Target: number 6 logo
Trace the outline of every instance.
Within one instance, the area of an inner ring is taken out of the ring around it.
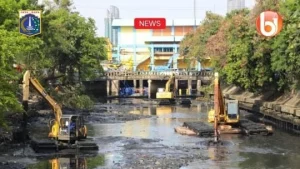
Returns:
[[[270,11],[264,11],[266,12],[262,12],[257,18],[256,22],[256,26],[258,33],[266,37],[272,37],[277,35],[281,31],[283,24],[283,20],[281,16],[276,12]]]

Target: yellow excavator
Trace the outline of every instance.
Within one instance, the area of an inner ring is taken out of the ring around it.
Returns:
[[[269,135],[273,133],[273,132],[272,128],[261,123],[256,123],[246,119],[240,119],[239,103],[238,100],[236,100],[224,99],[221,88],[220,87],[219,79],[219,75],[216,71],[215,75],[214,84],[214,108],[208,112],[208,122],[213,123],[214,123],[214,130],[215,142],[217,142],[219,138],[219,134],[240,134],[244,133],[249,134],[258,134]]]
[[[172,73],[168,81],[166,82],[165,87],[166,88],[158,88],[158,90],[156,94],[156,99],[160,100],[159,101],[159,105],[165,105],[174,104],[176,103],[175,98],[175,92],[173,91],[171,91],[171,85],[174,84],[175,76],[175,75],[176,74]],[[179,100],[180,104],[185,105],[190,105],[191,103],[192,102],[188,99],[181,99]]]
[[[157,93],[156,94],[156,98],[159,99],[173,99],[174,97],[174,93],[170,91],[170,87],[174,82],[175,77],[174,74],[171,74],[171,76],[165,85],[165,89],[159,88]]]
[[[156,94],[156,99],[160,100],[159,101],[159,104],[162,105],[167,105],[171,104],[175,102],[174,96],[174,92],[170,91],[171,86],[174,82],[175,78],[175,75],[172,73],[168,81],[166,82],[165,87],[166,88],[158,88],[158,90]]]
[[[208,112],[208,122],[210,123],[214,123],[215,135],[215,142],[219,141],[219,136],[220,132],[225,133],[240,133],[241,131],[238,127],[236,128],[233,127],[238,126],[240,119],[239,109],[238,100],[229,100],[223,99],[222,92],[220,86],[219,79],[219,75],[216,71],[215,75],[214,84],[214,108]]]
[[[48,136],[55,142],[48,142],[37,140],[32,140],[32,144],[34,150],[38,151],[38,149],[49,148],[56,148],[57,150],[61,148],[66,147],[70,148],[73,147],[87,149],[98,149],[98,146],[94,143],[86,143],[82,142],[82,144],[77,141],[83,140],[87,138],[87,128],[85,124],[84,126],[84,121],[82,116],[78,114],[73,114],[63,115],[62,110],[60,106],[45,90],[36,78],[32,77],[30,72],[28,69],[23,76],[23,105],[26,112],[28,108],[28,102],[30,90],[30,87],[33,87],[48,103],[52,107],[54,114],[54,119],[50,121],[49,126],[50,130]]]
[[[239,104],[238,100],[223,99],[222,91],[220,87],[219,79],[219,75],[216,71],[214,82],[214,107],[208,113],[208,122],[214,124],[213,127],[201,121],[191,122],[184,122],[183,127],[176,127],[175,131],[182,134],[186,134],[204,136],[209,136],[214,135],[214,143],[219,143],[220,134],[240,134],[253,135],[257,134],[268,135],[272,135],[273,131],[271,126],[267,126],[261,123],[254,122],[245,118],[240,119],[240,113]]]
[[[218,73],[215,73],[214,88],[214,109],[210,110],[209,113],[208,118],[208,122],[213,123],[215,119],[215,111],[219,111],[217,113],[217,120],[219,123],[226,124],[235,124],[239,123],[239,117],[240,117],[239,113],[239,109],[238,100],[229,100],[223,99],[221,88],[220,89],[219,77]]]

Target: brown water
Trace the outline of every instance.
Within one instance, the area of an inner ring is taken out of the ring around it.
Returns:
[[[78,156],[57,157],[50,159],[26,158],[18,159],[27,163],[32,163],[29,167],[37,169],[51,168],[51,160],[60,160],[61,165],[68,166],[72,163],[80,164],[89,168],[101,168],[105,167],[110,168],[116,163],[124,161],[124,157],[122,153],[124,142],[118,138],[127,137],[141,139],[155,139],[160,140],[160,145],[190,147],[192,148],[199,147],[199,152],[208,157],[208,160],[196,160],[190,163],[189,166],[181,167],[182,169],[215,168],[251,168],[255,169],[272,168],[280,168],[284,169],[291,168],[300,168],[300,138],[289,134],[279,130],[275,130],[274,135],[269,137],[261,136],[253,136],[249,137],[237,135],[223,135],[221,138],[226,144],[220,147],[208,147],[202,144],[211,138],[203,138],[181,135],[174,132],[175,126],[181,126],[184,121],[206,121],[207,114],[206,113],[210,106],[200,102],[190,107],[174,106],[153,106],[147,105],[139,106],[129,105],[125,106],[129,113],[149,115],[157,115],[152,118],[133,121],[124,123],[106,124],[89,124],[90,132],[91,137],[98,141],[99,147],[98,155],[89,157],[77,155]]]

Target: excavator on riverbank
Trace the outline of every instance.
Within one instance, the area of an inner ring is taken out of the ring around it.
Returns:
[[[43,149],[54,149],[56,150],[68,148],[73,148],[85,150],[90,150],[99,149],[96,143],[86,141],[87,137],[87,128],[85,124],[84,126],[84,121],[82,116],[78,114],[70,114],[64,115],[60,106],[46,91],[39,82],[36,78],[32,77],[30,72],[28,69],[23,76],[23,105],[26,112],[28,109],[28,104],[30,89],[32,87],[45,99],[52,108],[54,113],[54,119],[50,121],[49,126],[50,131],[48,137],[52,140],[46,139],[48,140],[40,140],[32,138],[31,143],[32,148],[37,152]]]

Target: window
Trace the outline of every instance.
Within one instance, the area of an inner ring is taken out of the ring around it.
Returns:
[[[174,50],[174,48],[154,48],[154,52],[173,52]]]
[[[162,51],[167,52],[173,52],[173,48],[164,48],[164,50]]]
[[[154,48],[154,52],[162,52],[164,50],[161,48]]]
[[[117,54],[118,52],[118,50],[112,50],[113,55],[114,54]]]

